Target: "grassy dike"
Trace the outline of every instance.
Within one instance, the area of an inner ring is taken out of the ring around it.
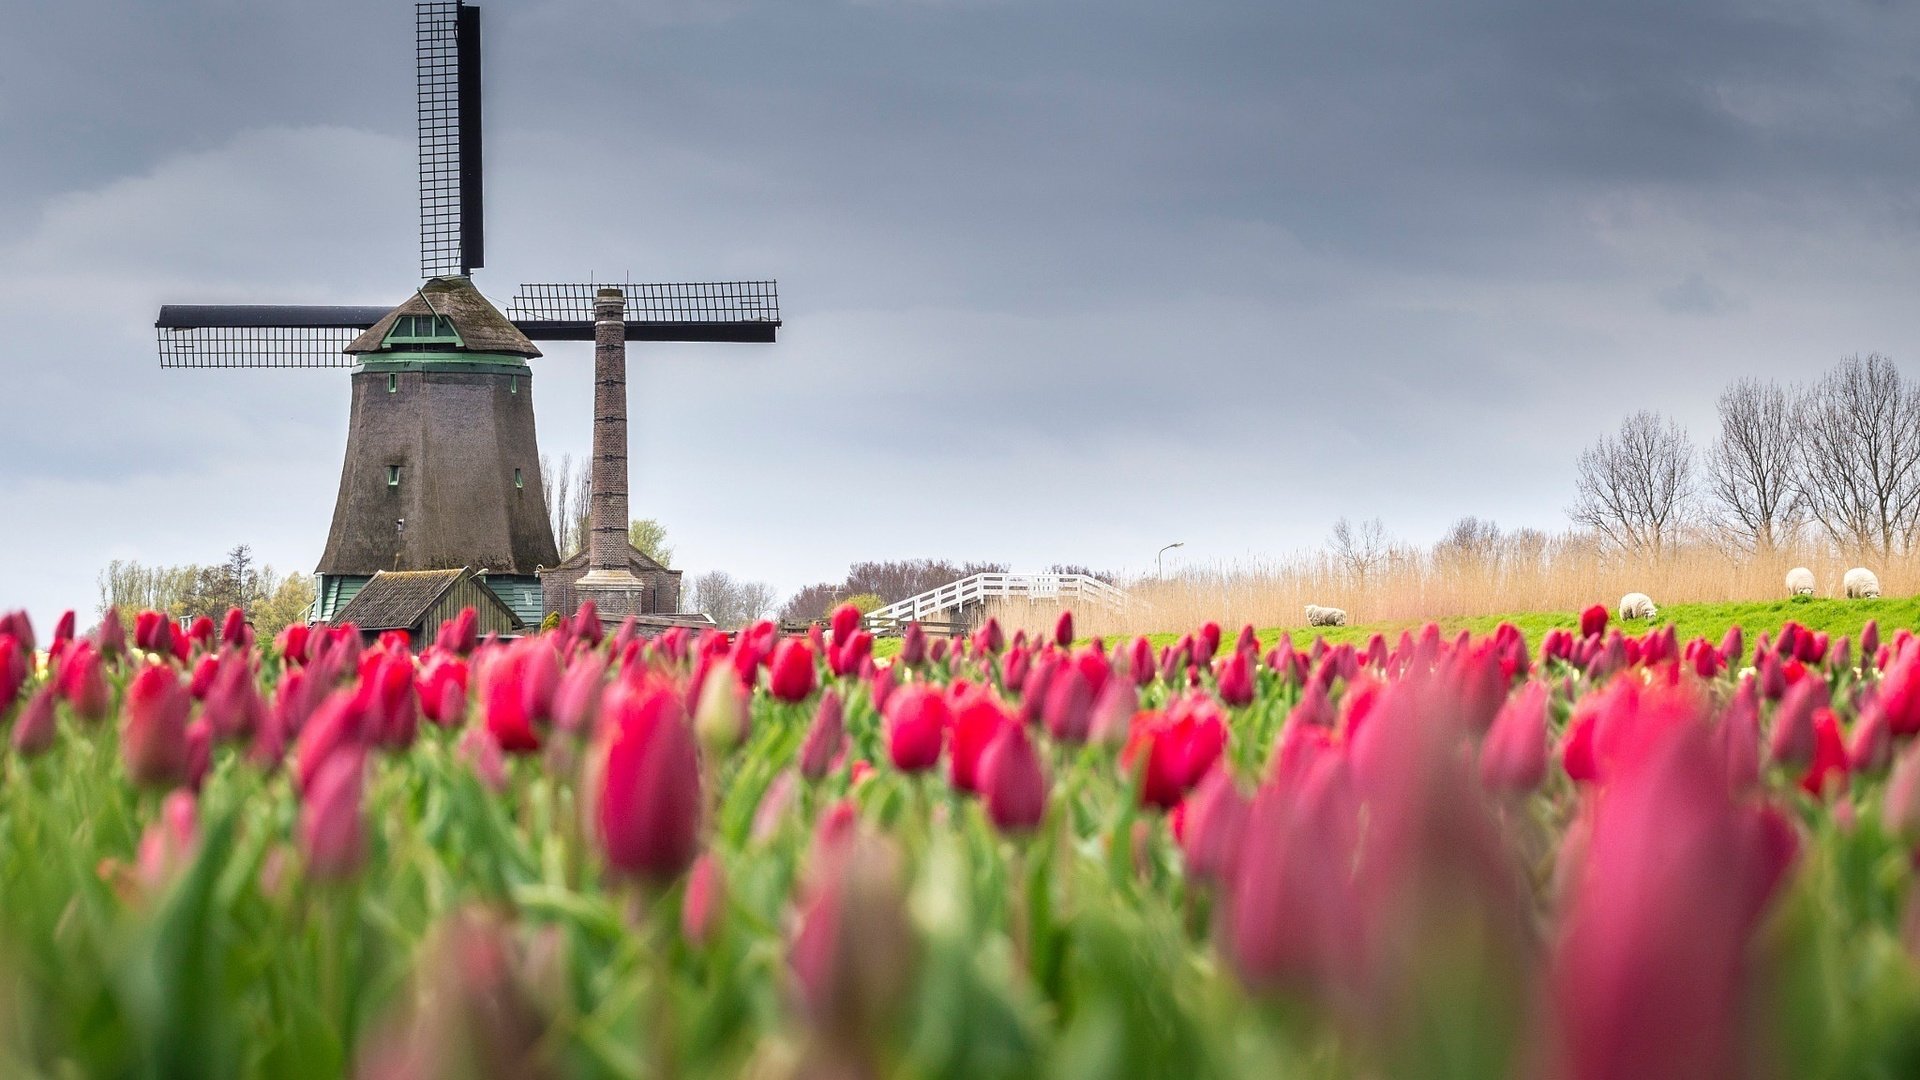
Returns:
[[[1883,641],[1901,626],[1920,631],[1920,596],[1863,600],[1799,598],[1770,601],[1705,604],[1678,604],[1661,608],[1659,619],[1649,623],[1612,624],[1636,633],[1671,621],[1682,641],[1701,635],[1716,641],[1733,625],[1741,626],[1750,637],[1762,631],[1774,633],[1789,620],[1836,637],[1843,635],[1857,638],[1868,619],[1878,620]],[[1513,622],[1535,646],[1546,631],[1557,627],[1577,629],[1579,612],[1534,611],[1482,616],[1434,619],[1449,636],[1465,628],[1476,635],[1491,633],[1502,622]],[[1272,644],[1283,632],[1292,634],[1295,644],[1303,647],[1320,635],[1331,644],[1346,642],[1363,644],[1376,632],[1385,634],[1391,643],[1402,630],[1419,630],[1425,622],[1385,622],[1326,628],[1299,626],[1265,628],[1258,632],[1264,648]],[[898,653],[899,638],[886,638],[875,642],[874,654],[881,658]],[[1180,632],[1148,634],[1156,648],[1178,640]],[[1239,627],[1222,627],[1229,643],[1237,633]]]

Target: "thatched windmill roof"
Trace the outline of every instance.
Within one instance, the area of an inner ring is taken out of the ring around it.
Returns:
[[[404,303],[389,313],[352,341],[343,351],[348,354],[367,354],[382,351],[384,342],[396,319],[404,315],[439,315],[450,320],[464,345],[465,351],[501,353],[529,358],[542,356],[539,349],[474,287],[469,279],[461,277],[439,277],[427,281]]]

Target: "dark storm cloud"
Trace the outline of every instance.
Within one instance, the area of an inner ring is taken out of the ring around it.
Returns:
[[[1874,347],[1910,359],[1916,267],[1920,14],[1907,4],[1747,2],[1149,3],[1138,0],[639,0],[490,1],[487,26],[489,293],[532,279],[780,277],[789,323],[777,348],[652,347],[635,358],[636,501],[670,523],[685,559],[794,586],[861,557],[909,553],[1136,566],[1178,521],[1194,553],[1279,552],[1318,540],[1334,515],[1380,516],[1412,536],[1466,513],[1555,527],[1575,449],[1631,408],[1658,406],[1696,423],[1733,374],[1796,376],[1837,356]],[[15,342],[0,370],[14,388],[0,449],[32,477],[8,498],[23,516],[62,521],[83,495],[142,514],[142,528],[87,519],[31,599],[77,597],[109,554],[198,560],[249,537],[286,566],[311,564],[331,505],[346,410],[338,373],[159,373],[147,325],[161,300],[391,301],[413,281],[412,10],[400,1],[14,4],[0,47],[0,312]],[[585,447],[583,356],[557,347],[538,370],[542,444],[557,454]],[[43,536],[0,541],[0,566],[45,561]]]

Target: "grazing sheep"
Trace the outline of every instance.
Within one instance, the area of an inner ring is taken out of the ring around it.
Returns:
[[[1347,622],[1347,614],[1343,609],[1307,604],[1305,610],[1308,626],[1345,626]]]
[[[1812,596],[1816,590],[1816,579],[1814,573],[1807,567],[1796,567],[1787,572],[1785,583],[1789,596]]]
[[[1856,567],[1847,571],[1843,578],[1844,594],[1851,599],[1874,599],[1880,597],[1881,591],[1877,576],[1869,569],[1862,567]]]
[[[1634,592],[1623,596],[1619,605],[1619,616],[1622,621],[1637,620],[1652,620],[1657,618],[1658,610],[1650,597],[1643,593]]]

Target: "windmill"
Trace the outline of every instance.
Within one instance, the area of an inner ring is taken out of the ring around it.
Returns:
[[[155,323],[162,368],[351,368],[351,416],[341,478],[327,543],[319,564],[315,619],[330,619],[381,573],[469,568],[527,625],[591,596],[606,616],[668,614],[678,611],[678,577],[627,544],[625,342],[773,342],[781,322],[775,281],[634,284],[554,283],[522,285],[504,314],[475,289],[470,275],[483,265],[480,10],[462,0],[429,0],[415,4],[421,284],[399,307],[288,305],[165,305]],[[594,341],[596,364],[590,548],[562,565],[544,505],[531,396],[535,341]]]

